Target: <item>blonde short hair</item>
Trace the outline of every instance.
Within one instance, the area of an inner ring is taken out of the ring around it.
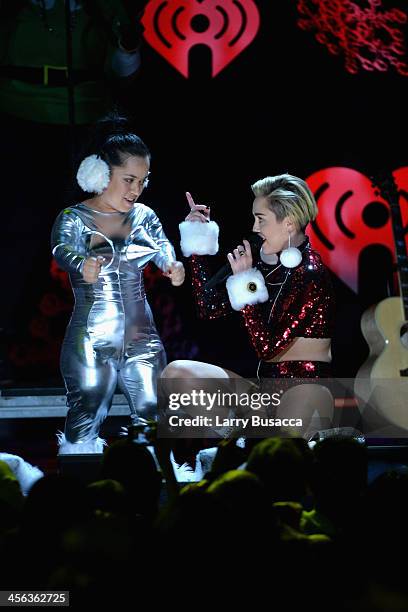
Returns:
[[[285,217],[291,218],[302,230],[306,227],[308,223],[316,218],[318,211],[317,205],[313,194],[305,181],[295,176],[288,174],[273,176],[269,176],[259,180],[254,183],[251,188],[256,197],[265,197],[268,201],[269,206],[276,216],[278,222],[282,222]]]

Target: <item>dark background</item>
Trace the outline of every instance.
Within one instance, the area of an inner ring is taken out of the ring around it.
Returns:
[[[299,16],[295,2],[258,2],[262,25],[253,43],[215,78],[211,78],[211,58],[209,48],[194,48],[190,58],[190,79],[185,79],[145,42],[142,49],[142,68],[131,89],[115,95],[121,107],[134,117],[135,129],[152,151],[151,181],[141,200],[157,212],[169,237],[178,248],[178,224],[189,211],[184,192],[190,190],[196,201],[211,205],[212,218],[221,226],[220,258],[214,258],[214,270],[224,263],[225,253],[247,236],[252,225],[250,184],[261,177],[287,172],[305,178],[317,170],[333,166],[351,167],[369,176],[382,169],[392,170],[408,164],[407,141],[407,77],[400,76],[392,67],[385,73],[361,71],[353,76],[344,69],[344,56],[332,56],[314,37],[314,33],[302,31],[297,24]],[[37,134],[39,159],[26,159],[24,155],[24,134],[16,132],[15,161],[17,169],[31,167],[31,185],[14,177],[12,185],[5,176],[5,207],[8,189],[20,191],[20,210],[12,223],[24,226],[24,207],[41,205],[41,188],[55,185],[56,198],[46,204],[38,227],[21,230],[19,243],[7,244],[16,254],[15,274],[19,274],[19,252],[30,247],[34,254],[25,265],[25,282],[20,288],[8,340],[8,353],[13,365],[14,384],[63,385],[58,370],[58,353],[71,307],[70,288],[50,276],[49,232],[56,215],[63,206],[67,191],[66,176],[60,166],[68,163],[69,151],[66,144],[41,150],[41,133]],[[255,376],[257,362],[238,314],[219,321],[201,322],[195,316],[189,279],[182,288],[174,288],[152,272],[148,278],[150,301],[170,359],[188,357],[216,363],[248,376]],[[377,254],[374,249],[360,273],[365,279],[361,293],[357,296],[337,278],[333,277],[337,298],[337,322],[333,345],[335,375],[343,377],[354,376],[369,351],[360,331],[361,314],[367,306],[387,296],[390,275],[389,260],[380,248]],[[383,8],[405,7],[405,2],[383,1]],[[136,15],[142,4],[126,3],[129,13]],[[363,9],[369,2],[355,2]],[[19,128],[2,125],[7,130]]]

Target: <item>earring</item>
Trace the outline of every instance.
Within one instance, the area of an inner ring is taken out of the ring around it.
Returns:
[[[300,250],[295,247],[290,247],[291,241],[290,232],[289,235],[289,244],[287,249],[282,250],[280,257],[280,261],[284,267],[289,268],[293,268],[297,267],[300,263],[302,259],[302,254]]]

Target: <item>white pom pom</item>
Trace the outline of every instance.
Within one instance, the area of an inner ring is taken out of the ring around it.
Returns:
[[[100,194],[108,186],[110,178],[110,172],[108,164],[97,155],[92,155],[85,158],[80,165],[77,174],[77,180],[79,185],[83,191]]]
[[[299,249],[294,247],[290,247],[282,251],[280,255],[280,261],[284,267],[293,268],[299,265],[302,259],[302,254]]]

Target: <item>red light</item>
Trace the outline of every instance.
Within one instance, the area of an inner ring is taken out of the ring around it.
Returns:
[[[381,0],[367,0],[368,8],[362,8],[350,0],[299,0],[297,6],[301,17],[298,21],[299,27],[304,30],[315,32],[315,37],[318,42],[325,45],[329,52],[335,55],[343,54],[345,58],[345,67],[348,72],[355,74],[361,69],[369,71],[386,71],[392,66],[401,76],[408,76],[408,65],[404,60],[406,53],[401,25],[407,22],[408,16],[405,12],[395,8],[389,10],[385,9]]]

